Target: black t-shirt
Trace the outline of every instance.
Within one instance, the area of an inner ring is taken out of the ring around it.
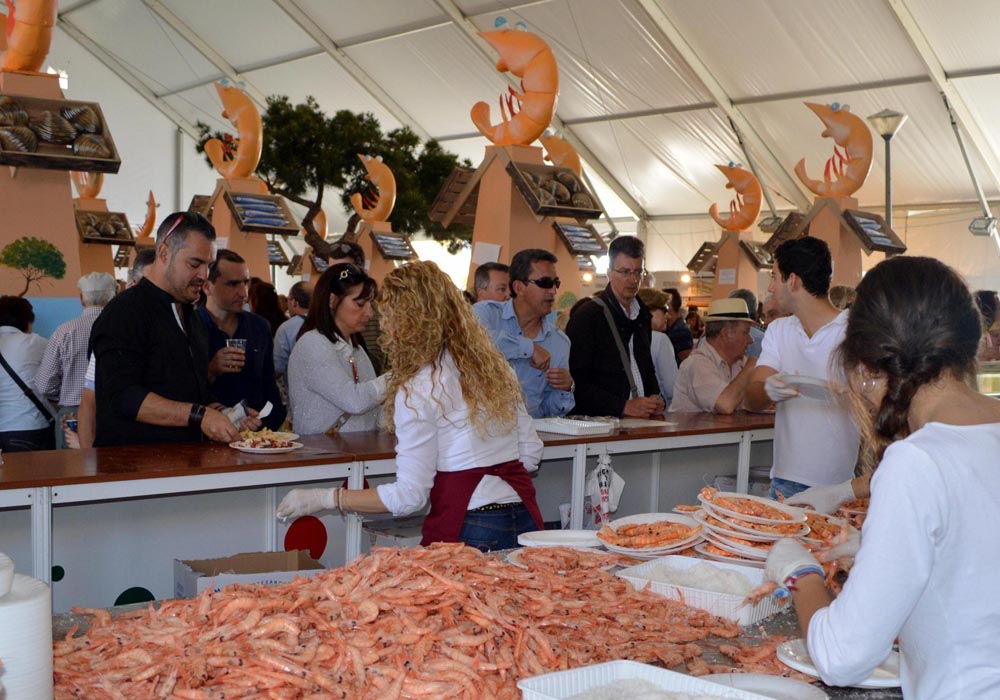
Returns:
[[[173,308],[174,298],[147,279],[114,298],[105,308],[93,325],[90,344],[97,359],[95,385],[96,407],[97,411],[95,446],[189,442],[201,440],[200,428],[160,426],[138,422],[135,417],[147,395],[151,392],[170,400],[202,404],[213,403],[207,382],[209,360],[207,334],[192,305],[182,304],[180,317],[184,330],[179,324]]]
[[[678,366],[681,364],[680,353],[688,350],[692,350],[694,346],[694,341],[693,336],[689,327],[684,319],[679,318],[667,329],[666,334],[672,343]]]

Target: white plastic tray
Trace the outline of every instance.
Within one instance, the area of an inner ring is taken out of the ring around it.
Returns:
[[[559,546],[577,548],[600,548],[604,543],[596,536],[596,531],[584,530],[544,530],[519,534],[518,539],[518,544],[525,547],[550,547]]]
[[[578,694],[622,680],[644,680],[657,685],[663,690],[712,696],[729,699],[754,700],[768,700],[765,696],[717,684],[695,677],[631,661],[614,661],[605,663],[523,679],[516,684],[522,692],[522,700],[564,700]]]
[[[712,562],[687,556],[668,556],[621,570],[616,574],[640,590],[649,584],[648,590],[663,596],[709,612],[744,626],[757,623],[779,612],[779,607],[773,596],[768,596],[755,605],[742,605],[743,596],[714,592],[657,581],[650,581],[648,576],[651,571],[662,564],[679,569],[687,569],[700,563],[707,563],[720,568],[738,572],[747,577],[754,588],[764,583],[764,570],[757,568],[725,562]]]
[[[615,428],[610,422],[581,420],[556,417],[533,419],[533,427],[538,432],[574,435],[584,435],[605,434],[610,432]]]

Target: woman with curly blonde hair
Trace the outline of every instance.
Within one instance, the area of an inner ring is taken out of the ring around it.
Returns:
[[[328,508],[366,513],[390,512],[399,517],[421,510],[430,498],[431,509],[424,522],[422,544],[461,541],[486,551],[517,546],[517,535],[544,527],[529,472],[536,469],[543,449],[524,407],[520,386],[508,363],[495,347],[455,285],[433,262],[422,261],[404,265],[385,276],[379,295],[383,343],[392,369],[385,412],[388,430],[397,434],[397,481],[369,490],[293,490],[278,507],[279,517],[297,516]]]

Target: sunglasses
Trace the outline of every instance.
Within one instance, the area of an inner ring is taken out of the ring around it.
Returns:
[[[560,289],[561,281],[559,277],[543,277],[536,279],[529,279],[525,280],[526,283],[535,285],[542,289],[551,289],[553,288]]]

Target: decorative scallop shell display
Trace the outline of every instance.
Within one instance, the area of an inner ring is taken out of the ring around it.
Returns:
[[[579,192],[572,195],[571,203],[574,207],[590,209],[596,208],[596,205],[593,199],[589,194],[583,192]]]
[[[77,130],[70,122],[60,115],[51,111],[43,111],[31,125],[38,137],[44,141],[57,144],[67,144],[73,142],[77,135]]]
[[[91,157],[104,159],[111,158],[112,154],[111,149],[103,137],[92,134],[81,134],[73,143],[73,150],[76,155],[87,157]]]
[[[29,116],[26,110],[15,100],[8,96],[0,95],[0,126],[26,126],[29,120]]]
[[[0,149],[7,151],[13,151],[25,153],[31,153],[36,151],[38,147],[38,142],[36,137],[32,130],[24,126],[9,126],[7,127],[0,127]]]
[[[62,108],[60,112],[62,117],[69,121],[79,132],[86,133],[97,134],[101,132],[101,124],[98,116],[94,110],[88,105],[79,105]]]
[[[568,189],[570,193],[575,194],[581,191],[581,186],[574,173],[566,171],[561,171],[556,174],[555,178]]]

